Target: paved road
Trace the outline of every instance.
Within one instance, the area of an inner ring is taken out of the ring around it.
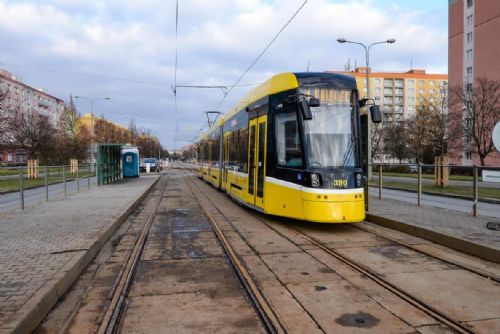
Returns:
[[[422,194],[422,204],[425,205],[449,209],[470,214],[472,211],[472,201],[432,195]],[[417,202],[417,193],[411,192],[388,189],[383,189],[382,194],[382,198],[389,198],[416,204]],[[482,216],[493,217],[497,219],[500,217],[500,204],[492,204],[480,202],[478,204],[478,214]],[[370,187],[370,196],[378,196],[378,187]]]
[[[417,184],[417,178],[407,177],[383,176],[383,181],[394,182],[408,183]],[[453,186],[459,186],[472,187],[473,181],[457,180],[449,180],[449,184]],[[479,182],[478,185],[481,188],[489,188],[500,189],[500,183],[492,182]],[[435,180],[431,179],[426,179],[422,178],[422,183],[426,185],[433,185]],[[374,182],[378,182],[378,174],[374,173],[372,177]]]
[[[19,192],[8,193],[0,195],[0,212],[3,212],[18,209],[20,208],[20,196]],[[45,187],[39,187],[41,188],[28,189],[24,191],[25,206],[31,206],[41,202],[45,201],[46,192]],[[64,197],[64,187],[63,183],[56,183],[58,184],[49,185],[49,200],[56,198]],[[76,181],[68,181],[66,184],[66,190],[68,195],[77,192],[77,185]],[[80,191],[87,191],[87,179],[80,179]],[[91,187],[96,187],[96,178],[92,177],[90,181]]]

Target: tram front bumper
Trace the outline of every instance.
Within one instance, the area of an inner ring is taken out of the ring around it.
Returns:
[[[314,222],[335,223],[359,222],[365,220],[365,210],[364,199],[362,195],[356,195],[356,198],[352,195],[347,196],[343,195],[337,196],[333,195],[323,196],[309,196],[309,194],[303,194],[303,207],[305,220]]]

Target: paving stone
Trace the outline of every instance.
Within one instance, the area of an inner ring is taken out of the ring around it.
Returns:
[[[41,204],[31,207],[27,207],[25,211],[14,210],[0,213],[0,327],[6,328],[10,319],[19,318],[20,314],[26,311],[21,308],[34,296],[36,292],[57,274],[64,270],[66,265],[73,259],[77,252],[88,250],[95,242],[138,197],[142,195],[149,185],[157,178],[144,178],[125,181],[101,187],[95,187],[63,199]]]

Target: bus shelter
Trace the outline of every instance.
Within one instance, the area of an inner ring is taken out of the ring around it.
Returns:
[[[98,185],[102,185],[107,184],[114,182],[122,177],[121,164],[121,151],[123,144],[111,144],[108,143],[104,144],[97,144],[97,173]]]

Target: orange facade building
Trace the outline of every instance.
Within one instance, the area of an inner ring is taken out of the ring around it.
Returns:
[[[366,72],[369,71],[369,83],[370,97],[374,99],[375,103],[380,106],[383,114],[383,124],[396,123],[406,120],[414,116],[416,112],[426,105],[434,106],[437,112],[447,113],[447,97],[448,75],[444,74],[432,74],[428,73],[423,69],[411,69],[405,72],[373,72],[370,68],[362,67],[358,67],[351,71],[337,72],[344,74],[355,76],[359,91],[360,98],[367,97],[367,93]],[[391,156],[382,154],[374,158],[374,161],[386,162],[390,162],[394,160]]]

